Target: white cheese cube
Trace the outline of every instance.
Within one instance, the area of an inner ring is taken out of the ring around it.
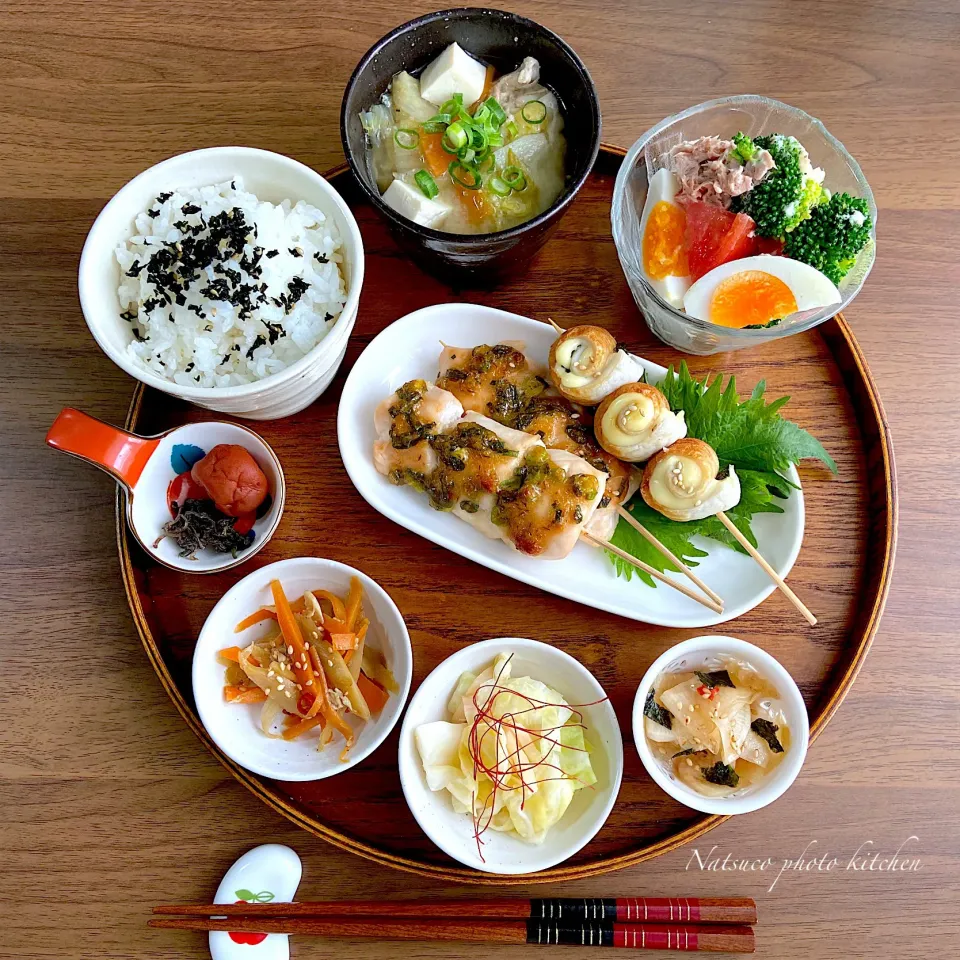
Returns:
[[[405,217],[422,226],[433,227],[443,219],[450,210],[449,206],[426,197],[419,188],[395,178],[381,198],[391,207]]]
[[[485,66],[473,58],[455,42],[449,46],[431,63],[424,70],[420,78],[420,91],[423,98],[436,105],[441,105],[456,93],[462,93],[464,105],[468,106],[480,98],[484,87],[486,72]]]

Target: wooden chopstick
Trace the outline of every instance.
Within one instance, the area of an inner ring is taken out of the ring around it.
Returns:
[[[712,610],[719,615],[723,613],[723,607],[711,598],[695,593],[684,585],[669,578],[644,562],[608,542],[595,537],[583,530],[580,535],[580,539],[613,553],[624,561],[645,572],[655,579],[671,587],[691,599]]]
[[[149,925],[154,928],[204,932],[217,931],[317,936],[338,938],[365,937],[387,940],[467,941],[512,944],[546,944],[600,946],[704,952],[753,953],[755,948],[753,927],[745,925],[718,926],[666,924],[623,924],[612,921],[583,923],[544,919],[516,921],[446,919],[433,921],[420,919],[325,919],[303,918],[268,919],[245,918],[219,919],[165,917],[150,920]]]
[[[219,916],[255,918],[412,918],[416,919],[467,918],[513,920],[540,919],[584,922],[606,920],[623,922],[752,924],[757,922],[756,902],[750,898],[637,898],[555,898],[533,899],[493,897],[482,899],[429,900],[416,899],[391,901],[373,900],[307,901],[288,903],[253,903],[160,905],[153,908],[154,915],[201,917]]]
[[[786,583],[726,515],[723,511],[719,511],[716,516],[747,552],[761,567],[774,582],[780,590],[794,606],[804,617],[810,625],[817,625],[817,619]]]
[[[652,533],[624,507],[621,504],[618,508],[618,514],[668,559],[677,566],[679,570],[708,596],[722,607],[724,600],[702,581]]]

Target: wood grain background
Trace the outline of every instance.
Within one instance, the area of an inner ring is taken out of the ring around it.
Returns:
[[[7,680],[0,695],[7,721],[0,736],[1,873],[0,957],[203,957],[204,940],[147,934],[143,924],[149,904],[208,897],[228,863],[254,842],[268,839],[293,844],[306,862],[302,896],[466,892],[375,867],[302,833],[261,805],[210,758],[181,722],[146,662],[123,599],[112,533],[112,486],[105,476],[42,448],[42,434],[62,405],[75,404],[104,419],[122,422],[132,383],[103,357],[87,333],[76,299],[76,269],[84,234],[103,203],[132,175],[167,155],[202,146],[240,142],[280,151],[323,170],[340,160],[337,120],[342,87],[357,59],[378,35],[430,6],[298,2],[16,3],[0,1],[0,289],[2,549],[0,660]],[[960,440],[957,398],[959,318],[951,294],[960,281],[956,150],[960,149],[960,15],[955,1],[688,3],[519,1],[511,6],[562,33],[584,57],[600,89],[606,140],[627,144],[660,117],[710,96],[755,90],[797,104],[825,120],[861,162],[880,204],[880,261],[849,315],[883,395],[896,446],[901,496],[900,544],[893,589],[877,642],[853,692],[814,749],[796,787],[773,807],[729,823],[681,851],[607,878],[548,888],[552,895],[749,893],[761,902],[759,957],[954,957],[960,950],[956,905],[960,887],[960,690],[957,680],[959,498],[951,482]],[[922,861],[919,871],[901,874],[846,869],[857,848],[891,854],[912,836],[905,850]],[[765,871],[700,871],[712,855],[775,861]],[[782,861],[800,856],[840,859],[834,870],[787,871],[768,893]],[[389,948],[394,956],[447,957],[447,947],[415,944]],[[358,941],[335,947],[346,960],[379,956],[383,950]],[[327,947],[300,943],[294,956],[321,956]],[[788,390],[797,369],[770,384]],[[457,956],[480,957],[480,947],[462,947]],[[445,629],[436,613],[420,628]]]

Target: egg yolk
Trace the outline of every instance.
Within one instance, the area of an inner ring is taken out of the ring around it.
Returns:
[[[709,316],[712,323],[726,327],[739,328],[754,325],[764,325],[775,319],[783,318],[797,311],[798,307],[795,297],[789,286],[780,279],[763,271],[749,270],[734,274],[718,284],[711,299]]]
[[[689,272],[685,247],[685,234],[686,216],[682,208],[666,201],[660,201],[653,207],[648,218],[643,240],[643,255],[645,272],[653,279],[662,279],[668,276],[688,276]]]

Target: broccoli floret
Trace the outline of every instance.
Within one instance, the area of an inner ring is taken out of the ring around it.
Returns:
[[[786,211],[790,208],[794,216],[803,194],[804,177],[800,167],[801,146],[795,138],[775,134],[756,137],[753,142],[756,148],[768,150],[775,161],[775,167],[746,193],[733,198],[731,210],[749,215],[756,223],[755,234],[762,236],[784,237],[788,222],[793,216]]]
[[[785,225],[786,232],[790,233],[802,222],[809,218],[814,207],[828,199],[829,194],[820,183],[810,177],[804,181],[800,198],[794,206],[788,205],[787,211],[789,215]]]
[[[823,273],[837,285],[853,265],[857,256],[870,239],[872,224],[867,201],[842,192],[831,196],[828,201],[814,207],[809,218],[802,222],[786,238],[784,255],[811,265]]]
[[[739,132],[733,136],[733,148],[730,153],[737,158],[743,164],[748,163],[756,153],[758,149],[755,143],[747,136],[743,132]]]

